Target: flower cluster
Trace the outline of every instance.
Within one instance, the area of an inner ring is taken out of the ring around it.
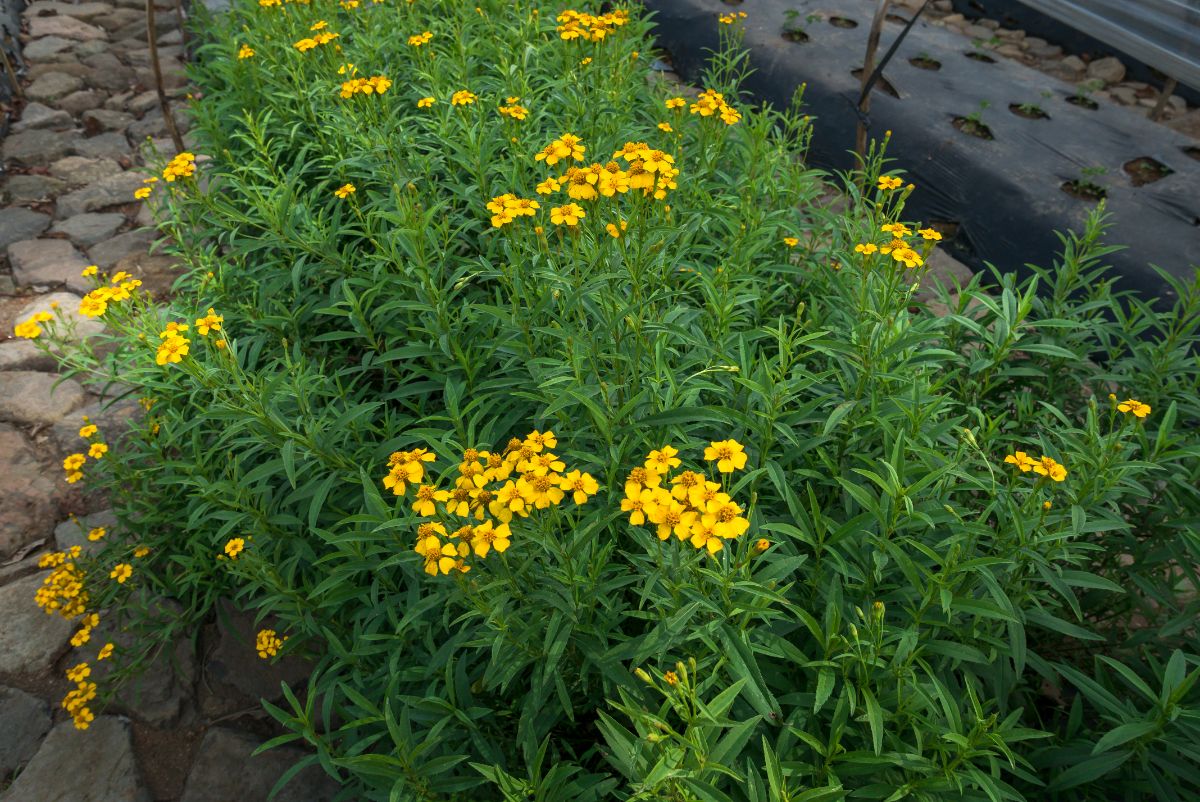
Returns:
[[[741,114],[737,109],[726,102],[723,94],[712,90],[704,90],[699,95],[694,103],[689,108],[690,114],[698,114],[702,117],[718,116],[726,125],[733,125],[741,120]]]
[[[287,637],[279,637],[274,629],[263,629],[258,632],[256,638],[256,650],[260,658],[265,659],[277,655],[287,639]]]
[[[718,22],[725,25],[731,25],[740,20],[744,20],[747,16],[746,12],[733,12],[726,14],[718,14]]]
[[[160,341],[156,354],[156,364],[163,365],[170,363],[178,363],[190,352],[190,340],[183,335],[189,328],[186,323],[177,323],[172,321],[168,323],[165,329],[159,333]]]
[[[95,717],[91,710],[87,707],[87,703],[91,701],[96,697],[97,689],[96,683],[88,681],[87,677],[91,675],[91,670],[87,663],[79,663],[74,667],[67,670],[66,675],[69,681],[76,683],[76,687],[67,693],[61,703],[62,707],[72,716],[74,726],[80,730],[86,730]]]
[[[330,31],[322,30],[328,24],[324,21],[319,21],[310,28],[311,31],[321,31],[314,36],[302,38],[293,44],[294,48],[302,53],[319,47],[339,38],[339,34]]]
[[[341,199],[345,199],[356,192],[357,188],[351,183],[346,183],[334,191],[335,196]]]
[[[42,311],[36,313],[26,320],[14,326],[14,335],[19,338],[30,339],[35,339],[41,335],[43,330],[39,324],[50,321],[54,319],[54,314],[48,311]]]
[[[130,274],[124,271],[119,271],[111,277],[109,286],[100,286],[94,289],[81,299],[78,311],[81,315],[88,317],[98,317],[104,315],[110,304],[127,300],[132,297],[133,292],[142,285],[141,280],[132,278]],[[84,271],[84,275],[96,275],[90,267]]]
[[[341,98],[349,98],[357,94],[369,95],[374,94],[384,94],[392,85],[392,81],[383,75],[376,75],[369,78],[351,78],[341,84],[340,93]]]
[[[249,46],[243,43],[237,53],[237,57],[239,60],[243,60],[251,58],[255,55],[255,51]]]
[[[462,89],[454,92],[451,98],[451,106],[461,106],[474,104],[477,99],[477,95],[469,90]]]
[[[575,40],[597,42],[601,41],[618,28],[628,23],[629,15],[627,11],[619,10],[604,14],[597,15],[571,10],[565,10],[556,17],[557,24],[556,31],[562,40],[570,41]]]
[[[397,495],[404,495],[409,484],[417,485],[411,507],[418,516],[440,518],[419,523],[415,550],[423,559],[425,572],[431,575],[470,571],[467,557],[485,558],[492,550],[503,553],[511,545],[510,521],[529,516],[532,511],[557,506],[569,495],[576,504],[583,504],[600,489],[597,481],[589,474],[574,470],[566,472],[566,463],[549,449],[557,447],[557,439],[552,431],[533,431],[522,440],[513,438],[500,453],[467,448],[456,468],[457,475],[447,489],[439,489],[436,483],[424,484],[425,463],[435,459],[426,449],[394,453],[389,460],[390,470],[383,483]]]
[[[152,194],[153,190],[152,185],[158,182],[158,177],[154,176],[150,176],[142,181],[145,186],[136,189],[133,194],[135,199],[140,200],[145,200]]]
[[[625,480],[625,495],[621,503],[622,511],[628,513],[631,525],[642,526],[648,522],[653,525],[660,540],[667,540],[673,535],[681,541],[688,541],[694,547],[715,554],[724,548],[724,541],[740,537],[750,528],[741,506],[722,490],[722,484],[710,480],[705,474],[691,470],[683,470],[671,477],[671,472],[682,465],[678,450],[667,444],[662,449],[651,451],[643,465],[633,469]],[[705,460],[716,467],[718,474],[730,474],[745,467],[746,456],[743,446],[735,440],[713,441],[705,450]]]
[[[515,120],[522,121],[526,119],[529,113],[527,108],[518,104],[520,97],[507,97],[506,104],[498,107],[498,111],[500,115],[509,117]]]
[[[1065,467],[1049,456],[1032,457],[1023,451],[1015,451],[1015,453],[1007,455],[1004,460],[1005,464],[1015,465],[1022,473],[1033,472],[1044,477],[1048,477],[1056,482],[1063,482],[1068,474]]]
[[[540,205],[536,200],[519,198],[509,193],[495,197],[487,203],[487,209],[492,213],[491,222],[494,227],[498,228],[510,223],[520,216],[535,216]]]
[[[429,31],[425,31],[421,33],[414,35],[408,37],[407,41],[408,45],[415,47],[420,47],[430,42],[434,35]]]
[[[54,569],[43,580],[43,584],[35,593],[35,603],[48,614],[56,612],[68,620],[76,618],[85,614],[89,600],[84,584],[84,574],[74,561],[81,555],[81,546],[73,546],[65,551],[49,553],[41,557],[38,563],[39,568]]]
[[[889,223],[881,226],[881,231],[891,235],[892,239],[884,244],[860,243],[855,245],[854,251],[866,257],[876,253],[891,256],[893,260],[909,268],[923,267],[929,249],[933,246],[924,244],[939,241],[942,237],[939,232],[931,228],[920,229],[916,232],[922,240],[925,254],[919,253],[906,238],[912,236],[913,231],[902,223]]]
[[[195,172],[195,155],[189,152],[183,152],[174,157],[163,170],[162,175],[163,179],[169,183],[174,182],[177,178],[189,177],[193,176]]]

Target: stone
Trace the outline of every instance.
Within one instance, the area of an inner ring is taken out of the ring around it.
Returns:
[[[84,213],[55,223],[51,229],[51,233],[66,235],[77,246],[88,248],[112,237],[125,222],[125,216],[117,213]]]
[[[986,27],[976,24],[966,25],[964,30],[964,34],[974,39],[989,40],[993,35],[993,31]]]
[[[46,214],[18,207],[0,209],[0,248],[6,249],[12,243],[35,238],[45,231],[50,224],[51,218]]]
[[[162,35],[158,38],[157,44],[161,46],[182,45],[182,31],[177,28]]]
[[[47,311],[57,316],[53,323],[42,324],[45,328],[55,324],[57,337],[69,343],[77,343],[103,331],[105,326],[101,319],[83,316],[78,311],[81,296],[68,292],[54,292],[40,297],[25,306],[17,313],[16,320],[21,321],[28,319],[38,312]]]
[[[90,21],[110,32],[118,30],[132,22],[144,18],[144,12],[130,8],[116,8],[104,14],[97,16]]]
[[[129,110],[135,114],[141,115],[159,106],[159,100],[156,91],[147,91],[136,95],[129,101],[128,106]]]
[[[115,160],[104,158],[91,158],[80,156],[69,156],[53,163],[49,167],[50,174],[73,187],[85,185],[122,172],[120,165]]]
[[[58,655],[63,652],[75,628],[73,624],[57,614],[48,615],[34,603],[35,592],[43,584],[41,576],[34,575],[0,586],[0,674],[39,674],[50,669]],[[9,796],[1,799],[45,799],[37,796]]]
[[[273,700],[282,698],[281,682],[294,688],[305,685],[311,672],[311,665],[292,654],[272,661],[259,659],[254,647],[257,630],[270,624],[258,624],[252,614],[238,610],[226,602],[221,602],[223,613],[218,618],[216,645],[208,657],[206,673],[210,685],[226,686],[221,695],[229,700],[240,694],[255,702],[262,699]]]
[[[1123,63],[1115,57],[1105,57],[1091,62],[1087,67],[1087,78],[1102,81],[1106,84],[1113,84],[1120,83],[1125,77],[1126,69]]]
[[[186,87],[188,80],[182,62],[174,58],[160,58],[160,64],[163,80],[163,86],[168,89]],[[155,76],[153,70],[148,66],[137,68],[136,72],[138,80],[143,86],[155,86]]]
[[[97,55],[108,50],[109,45],[106,41],[98,40],[93,40],[78,44],[72,50],[75,56],[81,59]]]
[[[1011,43],[1007,43],[997,47],[995,50],[996,53],[1005,57],[1015,59],[1021,59],[1023,52],[1018,45]]]
[[[258,755],[253,754],[262,743],[259,738],[223,727],[214,727],[207,732],[198,749],[180,802],[227,802],[231,800],[265,800],[277,780],[294,764],[305,757],[306,752],[290,747],[275,748]],[[276,802],[331,802],[339,792],[339,785],[315,764],[300,772],[272,798]]]
[[[2,194],[8,203],[17,204],[30,204],[50,201],[68,188],[65,182],[41,174],[19,174],[8,177],[4,182]]]
[[[997,36],[1004,40],[1014,42],[1019,42],[1025,38],[1026,32],[1020,29],[1010,29],[1000,28],[995,31]]]
[[[73,379],[61,378],[55,374],[31,371],[12,371],[4,375],[4,393],[0,394],[0,419],[28,425],[39,424],[52,424],[83,405],[87,397],[81,385]]]
[[[23,434],[11,425],[0,423],[0,476],[5,477],[5,492],[0,495],[0,560],[6,559],[27,544],[50,535],[56,514],[53,500],[56,489],[57,474],[51,474],[49,468],[40,462]],[[0,661],[4,660],[4,649],[0,647]],[[45,614],[39,610],[37,614],[44,620]]]
[[[127,132],[130,141],[136,144],[141,142],[148,138],[155,138],[167,136],[169,132],[164,117],[156,110],[146,114],[142,119],[130,125]]]
[[[947,25],[952,25],[965,24],[965,17],[960,13],[951,13],[942,18],[942,22]]]
[[[100,107],[107,98],[107,94],[99,90],[90,89],[74,92],[62,98],[56,105],[60,108],[74,115],[78,115],[87,110]]]
[[[123,64],[113,53],[106,51],[83,59],[83,64],[89,68],[89,74],[84,76],[84,80],[91,86],[114,92],[126,91],[130,84],[136,78],[133,70]]]
[[[143,417],[143,410],[133,396],[116,399],[102,399],[91,403],[75,411],[73,415],[62,419],[51,427],[51,435],[63,453],[70,453],[78,449],[81,442],[77,432],[82,425],[82,418],[87,417],[104,435],[105,441],[111,445],[120,442],[121,438]],[[57,539],[59,534],[56,528],[55,533]]]
[[[182,273],[175,259],[167,255],[141,253],[128,256],[115,265],[116,271],[126,271],[143,282],[142,289],[148,292],[155,300],[164,301],[171,297],[173,284]]]
[[[1120,85],[1109,88],[1108,93],[1113,100],[1123,105],[1129,106],[1137,104],[1138,99],[1135,90],[1125,85]]]
[[[1198,139],[1200,139],[1200,109],[1195,109],[1165,123],[1166,126],[1179,133]]]
[[[25,91],[28,98],[35,101],[54,101],[80,89],[84,86],[83,80],[76,76],[61,72],[52,72],[44,74],[33,81]],[[26,57],[34,58],[26,49]]]
[[[28,166],[45,165],[69,154],[71,147],[71,139],[69,134],[51,131],[29,130],[7,136],[3,144],[3,156],[5,160],[17,165]]]
[[[86,131],[93,134],[105,131],[122,131],[134,122],[133,116],[124,112],[100,109],[86,111],[81,117]]]
[[[934,0],[933,5],[934,9],[940,12],[947,12],[951,11],[953,7],[952,0]]]
[[[1187,109],[1187,104],[1185,100],[1178,95],[1170,95],[1167,100],[1166,108],[1178,114],[1186,113]]]
[[[50,36],[30,42],[23,49],[23,56],[27,59],[33,61],[43,61],[69,50],[75,44],[72,40],[60,37]]]
[[[52,729],[33,758],[0,799],[5,802],[150,802],[151,797],[144,786],[134,756],[130,726],[127,720],[113,716],[98,716],[85,731],[76,730],[71,720],[64,720]]]
[[[1029,45],[1030,38],[1028,38],[1022,43],[1028,45],[1025,49],[1029,54],[1041,59],[1049,59],[1061,56],[1063,52],[1061,47],[1057,45],[1051,45],[1044,42],[1040,45]]]
[[[70,242],[60,239],[35,239],[19,241],[8,246],[7,253],[14,280],[20,286],[49,286],[66,284],[69,288],[90,291],[90,285],[80,276],[81,270],[89,264]]]
[[[133,230],[116,236],[98,244],[88,250],[88,258],[102,270],[108,272],[121,260],[132,254],[147,252],[157,236],[153,231]]]
[[[127,103],[134,95],[133,91],[128,90],[111,96],[104,104],[104,108],[115,111],[123,111],[127,110]]]
[[[0,371],[17,371],[22,370],[45,371],[54,371],[57,367],[56,359],[45,353],[31,341],[22,339],[15,339],[0,342]]]
[[[73,124],[71,115],[64,111],[52,108],[37,102],[31,102],[22,110],[21,119],[13,124],[12,131],[18,133],[32,129],[42,129],[61,130],[71,128]]]
[[[1082,73],[1088,69],[1088,65],[1081,59],[1074,55],[1070,55],[1062,59],[1060,63],[1061,67],[1068,69],[1074,72]]]
[[[70,16],[57,15],[55,16],[36,16],[29,20],[29,36],[36,38],[55,36],[80,41],[104,40],[108,38],[104,30]]]
[[[49,704],[18,689],[0,686],[0,732],[5,734],[0,740],[0,778],[9,777],[32,758],[37,751],[43,737],[49,731],[51,722]]]
[[[72,518],[57,525],[54,530],[54,543],[57,550],[64,551],[74,546],[80,546],[83,552],[90,555],[98,553],[105,545],[104,540],[92,541],[88,539],[88,532],[97,527],[104,527],[110,535],[118,523],[114,512],[109,509],[78,518]],[[76,448],[82,442],[78,436],[78,430],[82,424],[81,416],[72,419],[71,426]],[[102,643],[104,639],[96,638]]]
[[[123,172],[108,176],[59,198],[57,204],[58,216],[65,218],[86,212],[101,210],[107,207],[132,202],[134,191],[143,185],[143,175],[131,172]]]
[[[89,70],[85,65],[75,60],[57,61],[46,61],[33,64],[28,68],[27,79],[31,82],[44,75],[57,72],[75,76],[81,79],[85,79]],[[63,53],[58,57],[71,60],[71,53]]]
[[[72,150],[78,155],[93,158],[105,158],[117,160],[130,154],[130,148],[123,133],[110,131],[88,138],[76,141]]]

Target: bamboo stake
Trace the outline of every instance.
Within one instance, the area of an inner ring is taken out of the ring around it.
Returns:
[[[867,90],[868,82],[874,70],[874,60],[890,0],[879,0],[870,29],[861,77],[861,87],[862,93],[858,108],[859,118],[856,129],[856,138],[855,151],[861,160],[865,157],[867,134],[865,120],[870,108],[870,94]]]
[[[1166,106],[1168,99],[1174,92],[1177,87],[1178,83],[1176,79],[1172,77],[1168,77],[1164,84],[1157,101],[1155,105],[1148,114],[1148,119],[1152,121],[1157,121],[1161,116]]]
[[[183,141],[171,111],[165,90],[157,45],[157,33],[156,33],[154,0],[146,0],[147,36],[149,49],[155,77],[157,95],[163,116],[177,153],[182,153],[185,149]]]

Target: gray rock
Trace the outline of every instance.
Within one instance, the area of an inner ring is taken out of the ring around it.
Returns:
[[[143,281],[142,289],[148,292],[155,300],[164,301],[170,298],[173,282],[180,277],[180,267],[172,257],[159,254],[151,255],[144,252],[125,257],[114,266],[116,271],[125,271]]]
[[[27,79],[31,82],[49,73],[63,73],[84,79],[89,71],[87,67],[78,61],[73,59],[71,53],[65,52],[55,58],[67,60],[41,61],[28,67]]]
[[[90,133],[98,133],[104,131],[122,131],[133,123],[134,119],[132,115],[124,112],[100,109],[86,111],[82,116],[82,121],[86,130]]]
[[[0,777],[9,776],[31,759],[37,751],[43,736],[49,731],[51,722],[49,706],[44,702],[18,689],[0,686],[0,731],[5,734],[0,740]]]
[[[215,647],[209,655],[206,668],[208,682],[215,687],[225,686],[222,695],[231,700],[239,694],[254,702],[261,699],[274,700],[282,697],[281,682],[293,687],[304,684],[311,672],[311,665],[291,654],[268,661],[259,658],[254,647],[257,630],[271,625],[257,623],[251,614],[238,610],[228,603],[221,603],[225,614],[220,617]]]
[[[1138,98],[1135,90],[1123,85],[1115,86],[1109,89],[1108,93],[1113,100],[1123,105],[1129,106],[1137,104]]]
[[[8,203],[17,204],[31,204],[53,200],[59,194],[67,189],[67,185],[60,180],[39,174],[19,174],[8,177],[4,182],[2,195]]]
[[[74,92],[60,99],[56,105],[60,108],[74,115],[79,115],[87,110],[97,108],[103,105],[108,96],[104,91],[91,89]]]
[[[81,296],[68,292],[54,292],[40,297],[25,306],[17,313],[16,320],[21,321],[28,319],[38,312],[48,311],[56,315],[56,320],[42,324],[44,328],[54,327],[56,338],[69,343],[76,343],[102,332],[105,326],[101,319],[85,317],[78,312]]]
[[[129,110],[135,114],[140,115],[159,107],[159,100],[156,91],[147,91],[133,97],[128,104]]]
[[[114,92],[126,90],[135,77],[134,71],[120,62],[118,58],[111,52],[106,51],[83,59],[83,64],[89,68],[89,74],[84,76],[85,81],[91,86]]]
[[[116,236],[104,242],[98,244],[88,250],[88,257],[103,270],[108,271],[121,260],[133,254],[147,253],[156,236],[153,231],[133,230]]]
[[[0,394],[0,419],[21,424],[52,424],[82,406],[86,399],[82,386],[73,379],[59,377],[55,374],[30,371],[14,371],[4,374],[5,392]]]
[[[104,399],[93,402],[78,410],[75,414],[56,423],[51,429],[52,436],[64,454],[77,451],[81,442],[78,435],[78,431],[85,416],[96,426],[110,445],[119,442],[135,423],[143,417],[144,413],[137,401],[131,395],[117,399]],[[58,529],[54,533],[58,538]]]
[[[114,95],[105,102],[104,108],[116,111],[123,111],[127,110],[128,101],[134,97],[134,91],[125,91]]]
[[[80,59],[93,56],[107,51],[110,46],[108,42],[99,40],[78,43],[72,50],[73,54]]]
[[[105,546],[105,542],[114,531],[117,523],[116,515],[109,509],[79,518],[73,518],[56,525],[54,532],[55,549],[64,551],[74,546],[80,546],[82,551],[87,554],[96,554]],[[82,440],[78,437],[78,430],[83,424],[81,416],[71,418],[73,441],[66,449],[70,451],[85,451]],[[88,533],[96,527],[103,527],[107,530],[105,538],[98,541],[89,540]]]
[[[22,112],[20,120],[13,124],[12,130],[17,133],[32,129],[40,129],[63,130],[73,127],[73,121],[70,114],[59,109],[54,109],[37,102],[30,102]]]
[[[36,238],[49,226],[51,218],[47,215],[24,208],[15,207],[0,209],[0,248],[6,249],[10,245],[15,242]]]
[[[72,148],[77,155],[93,158],[106,158],[117,160],[130,154],[130,147],[123,133],[115,132],[109,132],[77,141]]]
[[[164,87],[169,89],[176,88],[181,88],[187,85],[187,79],[182,62],[174,58],[162,58],[160,62]],[[136,72],[138,80],[143,86],[153,86],[155,82],[155,75],[149,66],[137,68]]]
[[[1030,38],[1027,38],[1023,44],[1027,44],[1026,51],[1037,58],[1044,59],[1049,59],[1061,56],[1063,52],[1061,46],[1048,44],[1043,41],[1041,45],[1029,45]]]
[[[142,671],[115,689],[114,703],[116,708],[156,727],[168,727],[177,723],[189,708],[197,673],[194,645],[185,632],[169,647],[163,647]],[[99,640],[113,642],[119,651],[128,650],[133,651],[141,646],[145,639],[135,632],[102,623],[100,632],[93,636]],[[150,610],[150,626],[159,621],[168,626],[171,620],[178,619],[180,612],[179,604],[160,599]],[[96,681],[104,685],[110,666],[96,666]]]
[[[43,585],[42,577],[34,575],[0,586],[0,674],[38,674],[50,669],[58,655],[63,652],[75,628],[73,624],[55,613],[49,615],[37,606],[34,601],[36,590]],[[45,798],[36,796],[23,797],[16,795],[0,799],[29,800]]]
[[[50,473],[50,469],[40,462],[23,434],[13,426],[0,423],[0,476],[5,476],[5,492],[0,495],[0,559],[5,559],[27,544],[50,535],[56,515],[54,501],[57,474]],[[0,648],[0,661],[4,661],[4,648]],[[40,610],[37,615],[45,617]]]
[[[1087,67],[1087,78],[1104,81],[1106,85],[1119,83],[1125,78],[1126,68],[1120,60],[1114,57],[1105,57],[1091,62]]]
[[[28,370],[43,371],[52,371],[57,369],[57,364],[55,359],[36,346],[34,342],[22,339],[15,339],[0,342],[0,371]]]
[[[26,88],[26,96],[31,100],[48,102],[56,100],[80,89],[84,86],[84,82],[79,77],[61,72],[53,72],[42,75]],[[37,57],[31,55],[27,47],[26,56],[32,59]]]
[[[1187,103],[1181,96],[1172,94],[1167,100],[1166,108],[1178,114],[1186,113],[1187,109]]]
[[[104,14],[98,15],[90,21],[110,32],[115,31],[136,20],[144,19],[144,13],[140,10],[129,8],[117,8]]]
[[[118,174],[122,172],[120,165],[116,161],[109,159],[96,159],[79,156],[69,156],[50,165],[49,170],[51,175],[66,182],[71,186],[75,187],[95,182],[112,175]]]
[[[71,136],[65,133],[46,131],[29,130],[7,136],[3,145],[3,155],[5,160],[18,165],[27,166],[45,165],[68,155],[71,149]]]
[[[158,111],[154,110],[145,114],[142,119],[130,125],[127,132],[128,137],[131,142],[137,144],[148,138],[156,138],[167,136],[169,132],[164,118]],[[177,117],[177,124],[180,122]]]
[[[162,46],[178,45],[182,43],[182,31],[177,28],[160,36],[157,43]]]
[[[60,37],[50,36],[30,42],[23,48],[23,54],[25,58],[35,62],[45,60],[69,50],[76,43],[72,40]]]
[[[112,12],[113,8],[110,4],[99,2],[70,3],[53,0],[40,0],[27,6],[22,16],[26,19],[32,21],[32,18],[42,16],[66,15],[88,22],[98,16]]]
[[[131,172],[124,172],[105,177],[81,189],[60,197],[57,204],[57,211],[60,217],[71,217],[85,212],[101,210],[107,207],[134,201],[133,194],[135,190],[143,186],[143,175]]]
[[[933,7],[940,12],[947,12],[951,11],[953,7],[952,0],[934,0]]]
[[[986,27],[976,24],[966,25],[963,33],[974,39],[987,40],[993,37],[993,31]]]
[[[88,248],[112,237],[125,222],[125,215],[113,213],[84,213],[55,223],[50,232],[64,234],[77,246]]]
[[[7,251],[15,282],[20,286],[44,286],[65,285],[69,288],[90,292],[90,286],[80,275],[82,269],[90,264],[68,241],[59,239],[37,239],[20,241],[9,245]]]
[[[108,38],[105,31],[71,16],[59,15],[55,16],[35,16],[29,20],[29,36],[36,38],[55,36],[67,39],[81,41],[104,40]]]
[[[307,754],[291,747],[273,749],[259,755],[253,754],[262,742],[253,736],[222,727],[214,727],[207,732],[199,747],[180,802],[227,802],[231,800],[266,800],[274,784],[285,771]],[[339,785],[316,766],[310,766],[298,774],[273,798],[274,802],[331,802],[339,792]]]
[[[1024,30],[1016,29],[1008,29],[1000,28],[995,31],[997,36],[1007,41],[1015,42],[1019,42],[1025,38],[1026,34]]]
[[[126,720],[112,716],[98,716],[85,731],[77,731],[69,720],[59,723],[48,735],[37,753],[0,799],[5,802],[150,802],[151,797],[144,786],[134,757],[130,727]]]
[[[1070,55],[1062,59],[1060,66],[1073,72],[1082,73],[1088,69],[1088,65],[1081,59],[1074,55]]]

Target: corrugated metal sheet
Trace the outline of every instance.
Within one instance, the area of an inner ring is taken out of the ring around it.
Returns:
[[[1200,89],[1200,0],[1019,0],[1024,4],[1094,37],[1136,58],[1187,85]]]

